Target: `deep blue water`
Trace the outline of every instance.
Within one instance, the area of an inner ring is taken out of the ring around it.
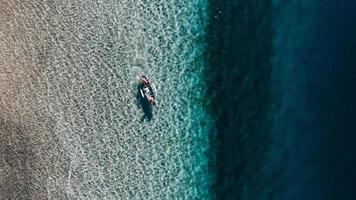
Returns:
[[[211,138],[213,146],[211,168],[216,176],[212,192],[217,199],[355,199],[353,188],[356,172],[354,168],[356,161],[355,135],[356,69],[355,61],[356,43],[356,2],[350,1],[239,1],[212,1],[210,3],[211,18],[208,28],[208,44],[207,59],[210,65],[206,71],[207,80],[210,84],[210,95],[214,96],[209,107],[211,114],[215,116],[217,132]]]

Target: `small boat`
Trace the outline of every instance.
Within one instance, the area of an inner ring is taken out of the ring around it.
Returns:
[[[155,85],[150,83],[148,79],[145,75],[142,75],[140,78],[140,79],[142,86],[140,89],[141,97],[147,99],[148,102],[152,105],[156,105],[156,95],[157,91]]]

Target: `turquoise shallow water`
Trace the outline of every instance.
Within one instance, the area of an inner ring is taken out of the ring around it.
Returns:
[[[124,1],[43,1],[6,1],[0,11],[1,55],[0,79],[1,89],[0,105],[1,111],[1,163],[0,167],[1,185],[0,195],[8,199],[79,199],[207,199],[209,186],[208,159],[207,161],[209,118],[203,108],[201,102],[206,88],[202,81],[204,37],[204,28],[206,21],[206,2],[202,0],[188,1]],[[137,76],[146,73],[158,87],[158,106],[154,109],[151,121],[143,117],[144,113],[137,99]]]

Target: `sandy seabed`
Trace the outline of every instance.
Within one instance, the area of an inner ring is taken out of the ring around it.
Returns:
[[[209,120],[200,103],[205,91],[202,81],[204,37],[204,30],[206,15],[206,4],[205,0],[183,1],[166,0],[147,2],[143,0],[101,1],[11,1],[4,1],[0,9],[0,138],[0,197],[6,199],[203,199],[208,199],[209,177],[207,159]],[[158,106],[153,109],[152,116],[144,116],[142,105],[137,98],[137,75],[146,73],[156,84],[158,91]]]

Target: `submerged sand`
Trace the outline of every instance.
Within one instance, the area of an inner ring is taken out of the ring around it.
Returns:
[[[0,9],[0,54],[1,58],[0,69],[0,121],[1,152],[0,157],[0,196],[10,199],[60,199],[64,198],[81,199],[207,199],[209,180],[206,152],[208,147],[208,136],[209,122],[200,102],[205,91],[202,81],[202,72],[204,64],[202,59],[206,2],[202,0],[188,1],[99,1],[95,2],[85,1],[19,1],[9,0]],[[146,73],[156,84],[158,91],[158,105],[153,111],[151,120],[146,116],[137,97],[137,74]]]

